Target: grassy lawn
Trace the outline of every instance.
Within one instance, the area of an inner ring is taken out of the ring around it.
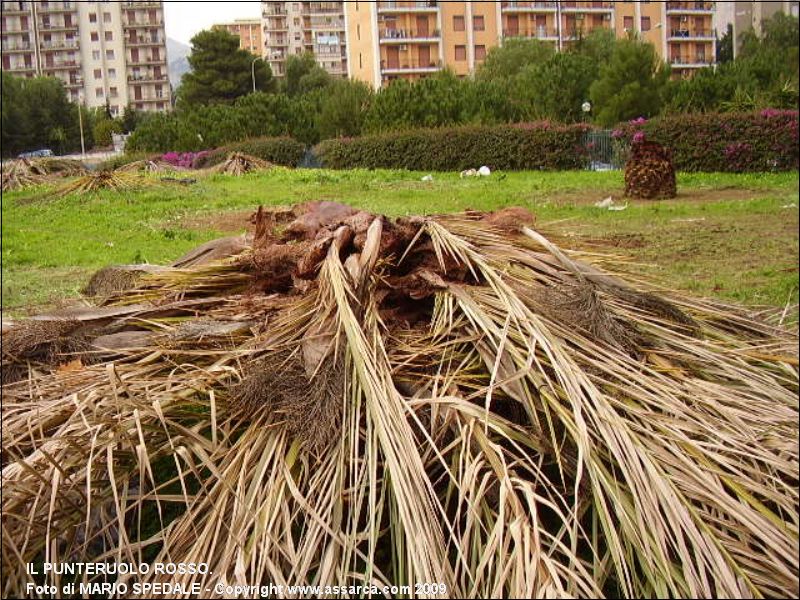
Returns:
[[[751,304],[779,306],[798,299],[798,174],[731,175],[727,174],[680,175],[678,199],[658,202],[631,201],[626,211],[612,212],[594,207],[594,203],[612,194],[621,203],[622,174],[618,172],[504,173],[485,179],[460,179],[457,174],[435,174],[433,183],[419,181],[424,174],[399,171],[346,171],[302,170],[271,172],[239,178],[215,176],[188,187],[157,185],[126,193],[105,193],[84,197],[71,196],[46,202],[33,200],[30,191],[3,194],[3,309],[18,313],[76,297],[93,271],[108,264],[169,262],[200,243],[219,236],[245,231],[247,215],[259,205],[284,205],[313,200],[333,200],[390,215],[417,214],[458,211],[467,208],[489,210],[518,204],[533,210],[545,232],[562,234],[576,246],[596,245],[598,250],[631,258],[640,272],[662,284],[704,295]]]

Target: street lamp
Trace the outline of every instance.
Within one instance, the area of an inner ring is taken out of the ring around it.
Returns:
[[[253,91],[255,94],[256,90],[255,67],[255,63],[260,60],[264,61],[262,57],[257,57],[255,58],[254,58],[251,64],[251,69],[252,85]]]
[[[86,156],[85,149],[85,143],[83,123],[82,115],[83,99],[83,95],[80,91],[78,94],[79,124],[80,131],[81,149],[82,157],[84,160]]]
[[[592,106],[590,102],[587,101],[582,104],[581,108],[584,115],[584,121],[585,123],[588,119],[590,111],[591,113]]]

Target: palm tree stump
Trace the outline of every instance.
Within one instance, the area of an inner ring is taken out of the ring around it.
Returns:
[[[626,164],[625,171],[625,196],[636,198],[653,199],[674,198],[677,192],[676,187],[676,177],[671,151],[657,143],[641,141],[633,144],[631,156]]]

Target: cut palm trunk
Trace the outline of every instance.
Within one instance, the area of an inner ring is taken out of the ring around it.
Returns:
[[[14,322],[17,340],[2,360],[11,377],[3,388],[3,594],[24,594],[28,564],[58,556],[86,563],[119,556],[163,562],[208,562],[210,574],[140,575],[144,582],[259,585],[278,582],[355,587],[349,595],[369,595],[371,587],[436,582],[452,597],[796,597],[798,589],[798,335],[770,325],[744,310],[661,290],[609,269],[600,255],[563,250],[519,212],[391,219],[318,204],[297,208],[290,224],[260,210],[250,248],[216,263],[144,274],[99,310],[68,313],[38,337],[27,322]],[[80,345],[67,344],[72,331],[80,335]]]

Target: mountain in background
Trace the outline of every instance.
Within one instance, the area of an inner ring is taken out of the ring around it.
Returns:
[[[171,38],[167,38],[166,47],[167,45],[167,53],[169,61],[169,79],[173,89],[177,89],[180,84],[182,76],[191,70],[189,63],[187,58],[191,51],[191,46]]]

